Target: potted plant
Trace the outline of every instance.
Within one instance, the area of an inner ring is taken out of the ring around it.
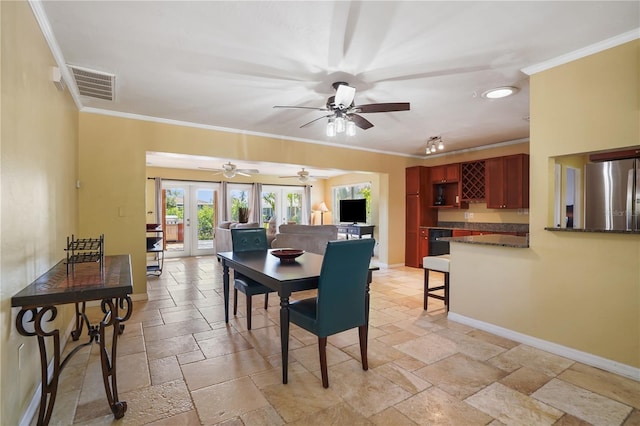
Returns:
[[[238,210],[238,219],[240,223],[247,223],[249,219],[249,211],[248,207],[239,207]]]

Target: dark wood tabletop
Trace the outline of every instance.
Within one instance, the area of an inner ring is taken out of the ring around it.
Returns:
[[[12,307],[36,307],[121,297],[125,297],[133,292],[131,276],[130,255],[121,255],[105,256],[103,273],[98,263],[79,263],[70,268],[68,275],[65,260],[61,261],[11,298]]]
[[[280,293],[289,294],[294,291],[316,288],[322,265],[323,255],[307,252],[291,262],[282,262],[276,256],[263,252],[242,252],[238,253],[228,252],[218,253],[218,257],[225,261],[228,265],[244,275]]]

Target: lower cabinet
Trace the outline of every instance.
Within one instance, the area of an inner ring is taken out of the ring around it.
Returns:
[[[428,256],[429,252],[429,241],[428,228],[420,228],[419,237],[419,244],[420,248],[419,259],[419,266],[422,267],[422,261],[424,257]]]

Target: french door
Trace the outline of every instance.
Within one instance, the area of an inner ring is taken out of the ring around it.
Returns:
[[[163,181],[163,211],[164,233],[166,244],[165,257],[180,257],[206,255],[214,255],[214,243],[213,238],[216,221],[216,209],[219,196],[219,184],[200,182],[185,182]]]

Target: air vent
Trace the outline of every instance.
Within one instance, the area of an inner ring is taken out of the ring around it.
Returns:
[[[73,66],[69,66],[74,76],[80,95],[105,100],[113,101],[115,96],[114,90],[115,82],[115,75]]]

